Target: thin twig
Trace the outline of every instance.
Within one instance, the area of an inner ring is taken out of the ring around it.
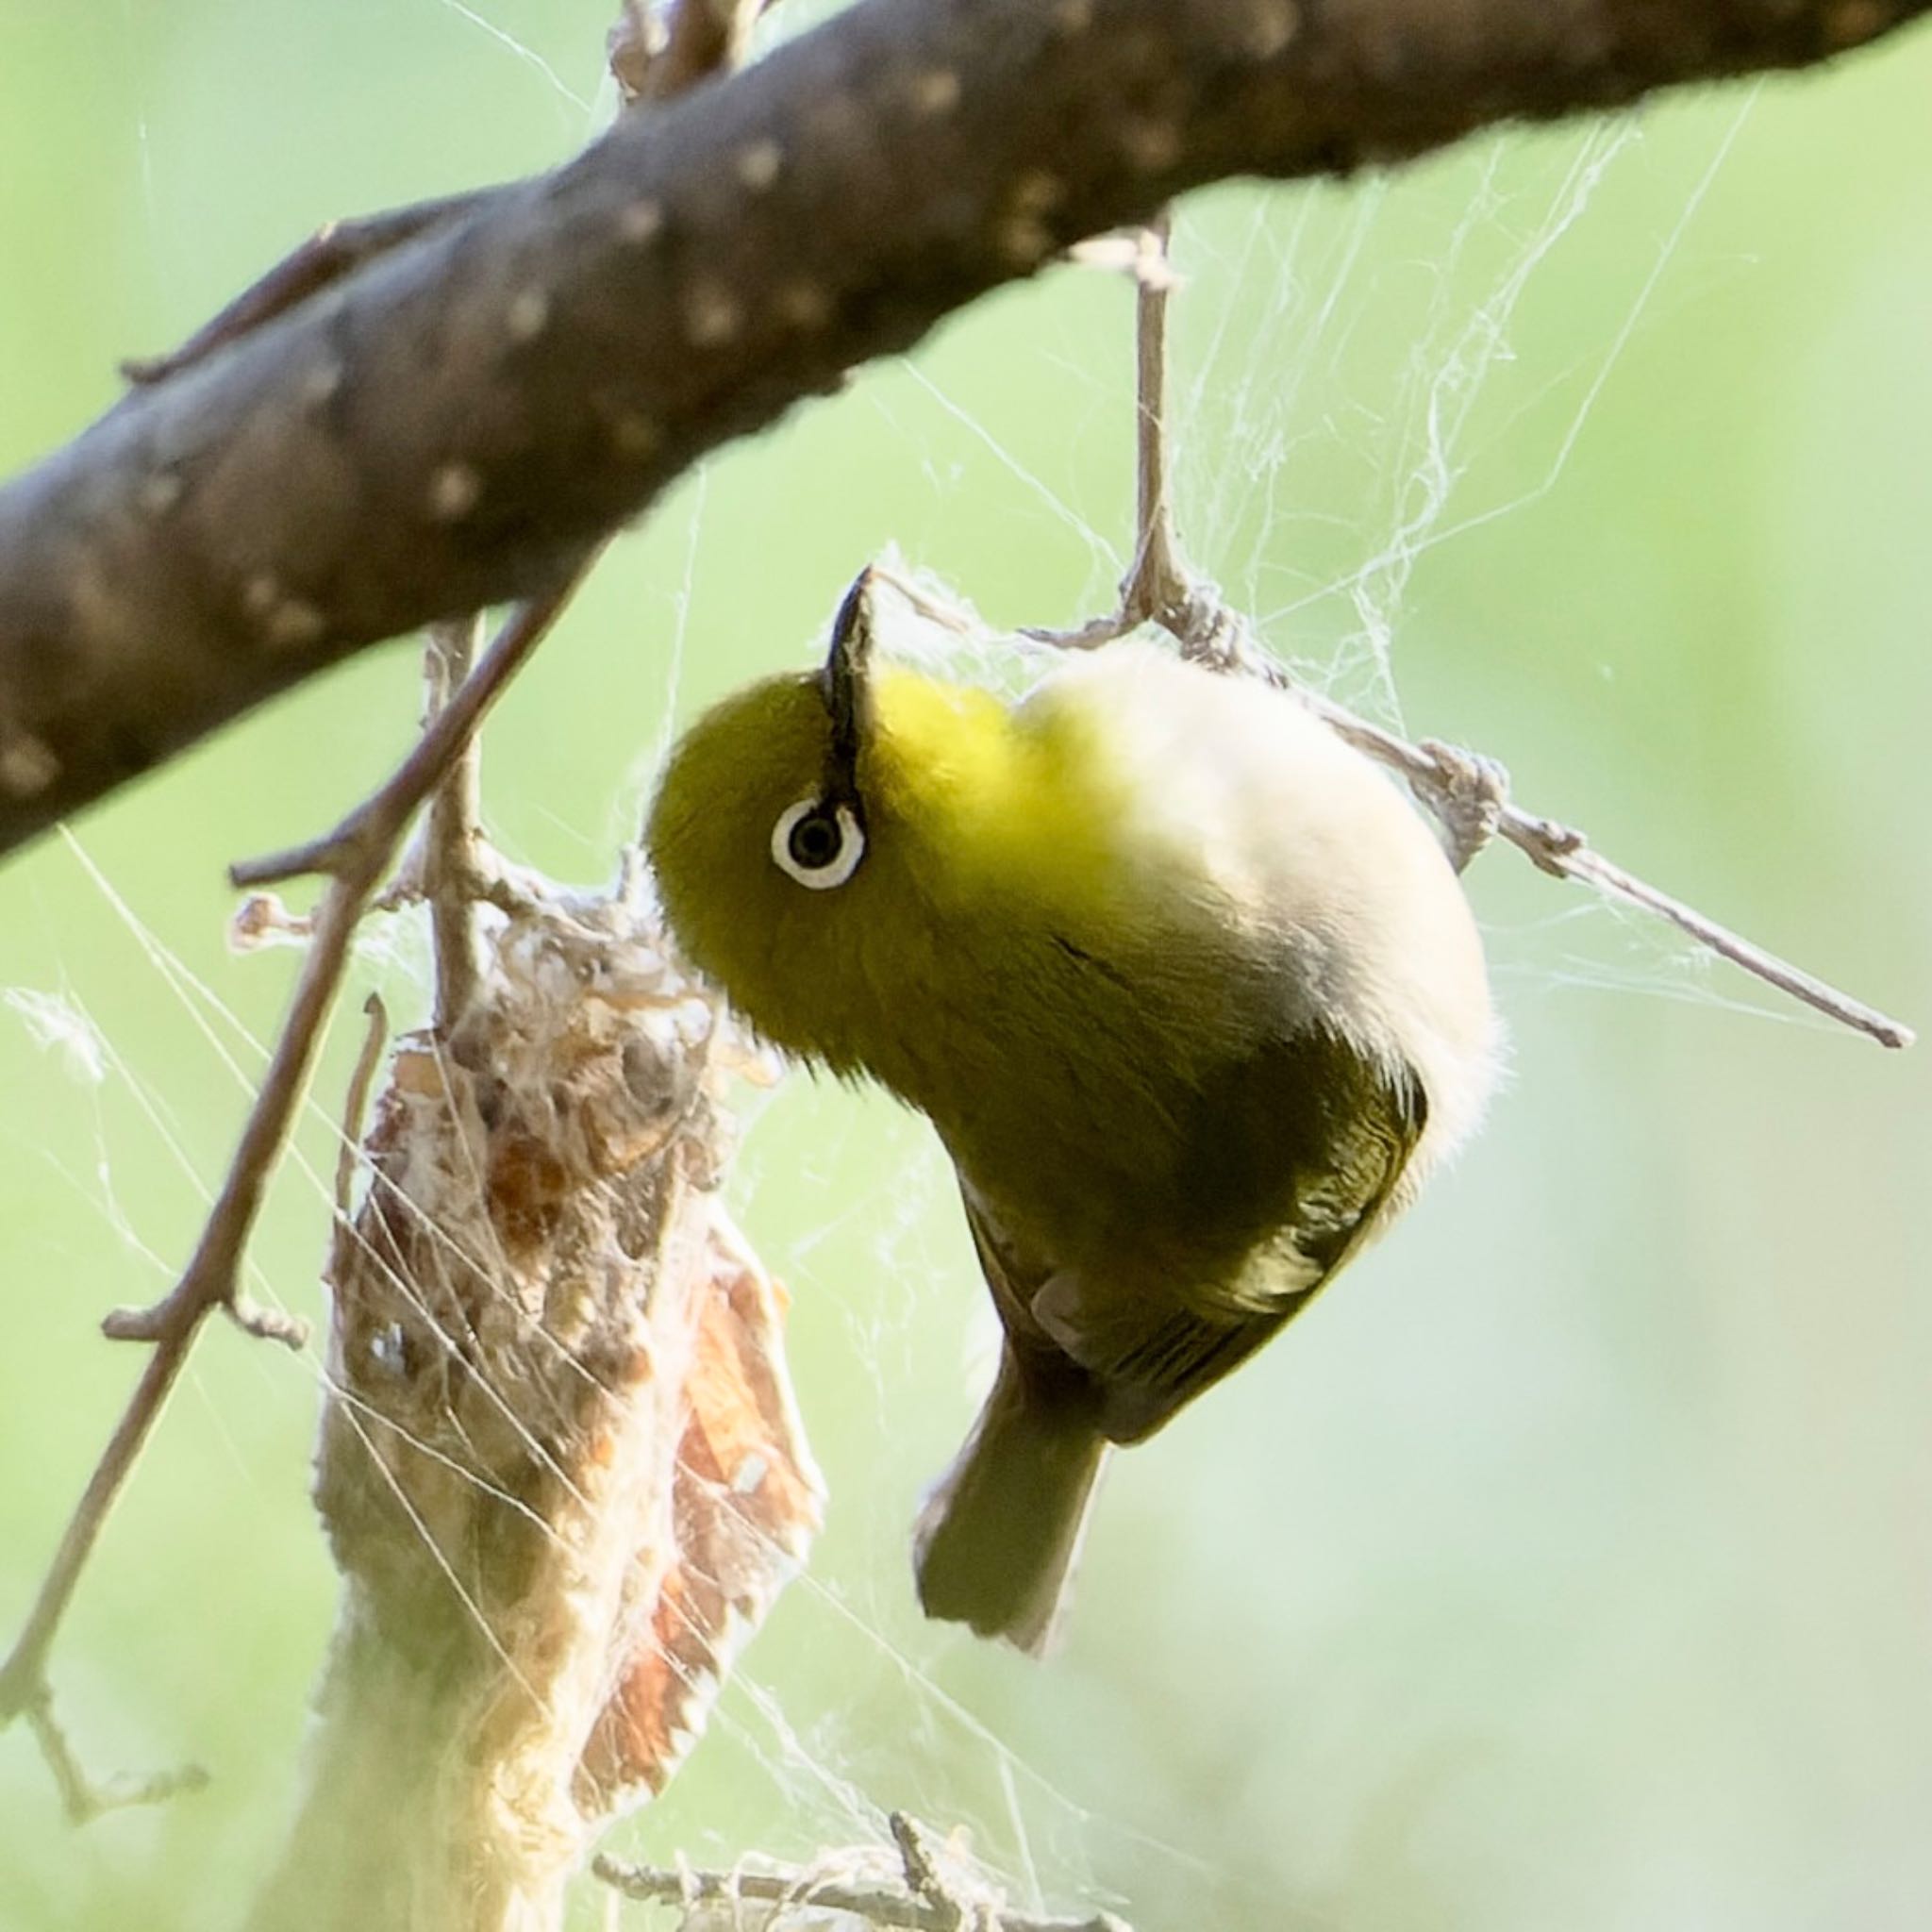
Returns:
[[[1504,769],[1434,739],[1411,743],[1320,695],[1290,686],[1348,742],[1403,774],[1431,807],[1447,818],[1468,793],[1470,764],[1482,768],[1477,783],[1491,792],[1494,831],[1551,875],[1578,881],[1674,924],[1697,942],[1815,1010],[1893,1049],[1911,1045],[1916,1037],[1914,1029],[1772,953],[1597,853],[1582,831],[1509,803]]]
[[[1552,876],[1575,880],[1669,922],[1700,944],[1817,1011],[1891,1048],[1912,1044],[1914,1029],[1778,957],[1601,856],[1580,831],[1510,803],[1507,771],[1495,760],[1432,739],[1413,742],[1293,682],[1257,643],[1246,620],[1189,567],[1174,531],[1168,485],[1165,314],[1174,278],[1163,273],[1140,276],[1137,308],[1137,431],[1139,514],[1136,557],[1115,611],[1072,631],[1028,630],[1025,635],[1060,648],[1088,649],[1108,643],[1148,622],[1169,631],[1186,656],[1219,669],[1251,675],[1294,694],[1355,748],[1402,774],[1444,827],[1456,869],[1462,871],[1491,836],[1502,837]],[[1165,264],[1168,230],[1164,222],[1151,231]]]
[[[591,1866],[595,1876],[630,1899],[681,1906],[756,1904],[808,1912],[845,1912],[894,1932],[951,1932],[959,1923],[954,1907],[930,1901],[895,1883],[870,1885],[817,1877],[808,1869],[793,1868],[759,1873],[675,1870],[631,1865],[600,1854]],[[1075,1919],[1033,1916],[995,1907],[990,1917],[1000,1932],[1132,1932],[1124,1921],[1107,1911]]]
[[[152,1342],[154,1351],[64,1532],[26,1623],[0,1672],[0,1725],[29,1712],[45,1748],[50,1693],[45,1669],[49,1652],[84,1567],[207,1317],[219,1307],[251,1333],[298,1345],[307,1338],[304,1324],[283,1314],[253,1308],[238,1293],[241,1263],[269,1177],[282,1150],[365,906],[393,858],[408,825],[492,703],[564,608],[591,559],[568,580],[514,610],[477,666],[387,783],[325,839],[271,858],[233,867],[236,884],[267,884],[314,871],[331,875],[290,1007],[231,1163],[195,1250],[174,1291],[148,1308],[115,1310],[102,1324],[109,1338]]]
[[[1116,609],[1072,630],[1027,629],[1024,635],[1062,649],[1090,650],[1115,641],[1145,622],[1185,623],[1195,588],[1182,553],[1174,524],[1169,475],[1166,383],[1168,299],[1174,285],[1170,258],[1172,213],[1165,208],[1137,235],[1132,250],[1122,262],[1136,281],[1136,416],[1137,533],[1133,561],[1120,584]]]
[[[248,1307],[237,1290],[242,1253],[306,1081],[309,1059],[348,954],[362,896],[342,878],[322,906],[287,1018],[231,1164],[193,1255],[171,1294],[145,1310],[115,1310],[102,1324],[109,1338],[152,1341],[153,1353],[65,1530],[23,1631],[0,1672],[0,1724],[47,1705],[46,1657],[83,1569],[208,1315],[220,1307],[252,1333],[299,1345],[307,1331],[291,1318]]]
[[[621,0],[619,19],[607,33],[606,53],[608,69],[617,88],[622,105],[627,109],[642,97],[657,38],[645,0]]]
[[[471,1003],[478,980],[474,911],[481,862],[480,796],[481,736],[469,734],[431,799],[424,833],[422,884],[430,911],[435,969],[434,1024],[439,1035],[446,1037]],[[475,654],[479,621],[473,617],[432,625],[425,646],[425,676],[428,689],[425,724],[425,731],[469,674]]]
[[[922,1827],[909,1813],[897,1809],[889,1816],[889,1828],[900,1854],[908,1890],[912,1897],[928,1905],[937,1915],[943,1932],[963,1932],[971,1922],[972,1908],[942,1874]]]
[[[1123,605],[1151,613],[1177,608],[1188,596],[1190,586],[1175,529],[1169,476],[1165,375],[1167,358],[1166,318],[1173,283],[1169,272],[1172,214],[1163,208],[1144,231],[1144,249],[1160,273],[1137,275],[1137,550],[1134,565],[1123,589]]]
[[[67,1819],[76,1825],[110,1810],[158,1804],[206,1787],[209,1778],[204,1768],[192,1764],[138,1778],[120,1778],[105,1784],[89,1778],[55,1717],[50,1699],[44,1696],[24,1712],[54,1777]]]
[[[679,0],[663,23],[654,20],[641,0],[624,0],[620,20],[607,39],[608,66],[627,108],[665,102],[705,78],[742,64],[758,15],[774,0]]]
[[[499,695],[550,628],[602,550],[601,545],[582,558],[557,587],[521,605],[504,624],[480,661],[384,786],[328,833],[291,848],[229,867],[230,882],[240,889],[274,884],[313,873],[343,875],[371,845],[384,845],[391,855],[396,839]]]
[[[295,248],[173,350],[153,357],[124,359],[120,373],[135,387],[150,387],[209,357],[215,350],[250,334],[373,259],[483,205],[490,197],[489,190],[461,193],[356,218],[329,222]]]
[[[347,1221],[369,1094],[390,1033],[389,1014],[380,994],[372,991],[365,1000],[363,1010],[369,1024],[346,1093],[333,1191],[334,1207],[340,1222]]]

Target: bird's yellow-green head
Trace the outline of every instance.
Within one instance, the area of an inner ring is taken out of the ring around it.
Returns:
[[[1074,725],[1049,735],[1014,729],[1013,711],[994,694],[872,658],[867,611],[870,577],[861,577],[841,607],[826,662],[814,670],[771,676],[732,694],[697,722],[675,747],[649,814],[645,839],[670,925],[686,951],[772,1043],[844,1074],[871,1072],[919,1099],[918,1070],[894,1063],[925,1039],[953,996],[969,1001],[980,964],[965,956],[1052,908],[1102,891],[1101,851],[1126,789],[1104,745]]]

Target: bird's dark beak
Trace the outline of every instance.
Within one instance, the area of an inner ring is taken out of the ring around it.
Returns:
[[[836,619],[823,677],[824,693],[831,725],[828,777],[832,793],[856,803],[858,796],[858,764],[871,721],[869,669],[872,650],[871,602],[874,572],[870,565],[856,579],[843,599]]]

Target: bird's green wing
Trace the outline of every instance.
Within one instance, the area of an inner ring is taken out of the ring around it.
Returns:
[[[1029,1303],[1032,1320],[1101,1385],[1103,1431],[1118,1442],[1143,1439],[1257,1349],[1307,1303],[1358,1245],[1392,1191],[1426,1122],[1425,1096],[1408,1070],[1379,1063],[1335,1036],[1312,1030],[1273,1041],[1222,1070],[1201,1089],[1174,1174],[1151,1191],[1140,1235],[1131,1221],[1123,1229],[1124,1268],[1115,1282],[1056,1274],[1043,1281]]]

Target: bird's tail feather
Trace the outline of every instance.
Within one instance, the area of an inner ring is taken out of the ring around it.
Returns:
[[[915,1539],[915,1565],[922,1606],[930,1617],[965,1623],[980,1635],[998,1637],[1037,1657],[1050,1644],[1085,1532],[1091,1503],[1109,1445],[1097,1428],[1098,1394],[1082,1373],[1042,1374],[1024,1366],[1008,1347],[998,1377],[966,1446],[922,1509]]]

